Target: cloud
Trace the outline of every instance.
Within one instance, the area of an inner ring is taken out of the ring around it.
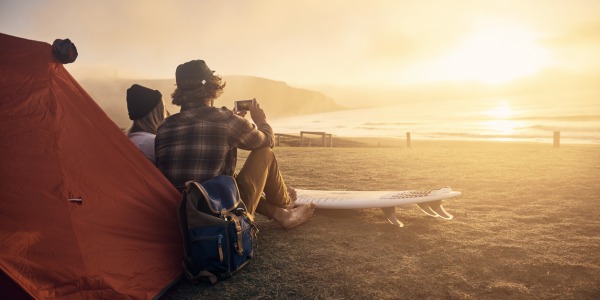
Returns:
[[[543,40],[545,44],[555,47],[600,47],[600,20],[593,22],[588,22],[580,24],[576,24],[564,30],[558,32],[551,36]]]
[[[600,68],[600,58],[597,53],[600,53],[600,19],[594,22],[576,23],[561,30],[555,32],[542,40],[543,44],[553,50],[558,64],[568,69],[586,71],[594,71]]]

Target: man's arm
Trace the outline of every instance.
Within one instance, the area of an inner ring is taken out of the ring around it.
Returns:
[[[248,120],[241,118],[235,118],[232,127],[232,145],[241,149],[250,150],[265,147],[274,147],[274,137],[273,130],[266,120],[266,115],[256,100],[250,108],[251,117],[256,125],[251,124]]]

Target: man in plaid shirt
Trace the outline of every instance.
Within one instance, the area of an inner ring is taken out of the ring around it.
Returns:
[[[194,60],[178,66],[176,72],[177,88],[173,94],[173,104],[181,106],[181,112],[168,117],[158,128],[155,143],[156,165],[178,190],[183,190],[186,181],[193,180],[201,182],[219,175],[235,175],[238,148],[251,151],[245,163],[236,178],[242,199],[246,205],[249,215],[253,216],[255,211],[275,220],[284,228],[293,228],[309,220],[314,211],[314,205],[302,205],[294,208],[295,192],[287,188],[279,171],[277,161],[271,149],[274,144],[273,130],[266,120],[266,115],[254,99],[250,108],[250,114],[254,124],[245,119],[246,112],[234,112],[224,107],[218,108],[213,106],[214,100],[220,96],[225,86],[220,76],[214,75],[203,60]],[[261,201],[261,195],[264,191],[266,198]]]

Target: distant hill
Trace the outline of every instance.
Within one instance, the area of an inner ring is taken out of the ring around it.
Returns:
[[[331,98],[320,92],[292,87],[283,82],[256,77],[246,76],[224,76],[227,85],[223,94],[214,104],[218,107],[225,106],[229,108],[233,108],[233,101],[247,99],[256,98],[267,115],[268,119],[272,119],[298,115],[318,113],[344,109]],[[135,83],[160,91],[168,110],[172,113],[178,113],[180,108],[171,104],[171,94],[175,88],[175,79],[153,80],[119,79],[83,79],[78,81],[84,88],[118,126],[124,128],[132,124],[128,117],[126,106],[126,90]]]

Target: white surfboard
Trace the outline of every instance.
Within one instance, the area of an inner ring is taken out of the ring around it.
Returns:
[[[454,217],[442,207],[441,200],[455,197],[462,194],[458,191],[454,191],[449,187],[439,189],[431,190],[384,191],[333,191],[296,189],[297,195],[296,204],[304,204],[313,203],[316,208],[327,209],[350,209],[373,208],[382,208],[388,221],[394,225],[400,227],[405,226],[397,218],[395,214],[395,206],[410,204],[416,204],[420,207],[422,211],[431,216],[438,217],[449,220]]]

